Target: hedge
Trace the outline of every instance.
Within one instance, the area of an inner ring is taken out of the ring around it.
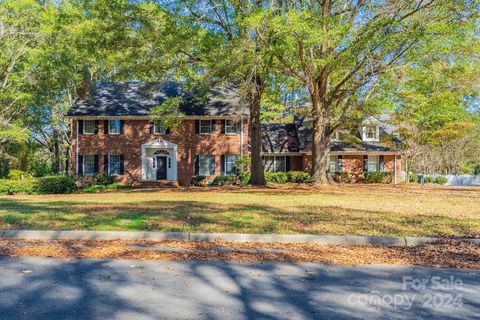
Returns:
[[[37,191],[41,194],[61,194],[70,193],[76,190],[76,186],[75,182],[72,177],[68,176],[46,176],[48,177],[39,178],[38,181]]]
[[[288,177],[286,173],[284,172],[266,172],[265,175],[265,179],[267,183],[270,183],[283,184],[288,182]]]
[[[332,178],[335,182],[340,183],[349,183],[351,182],[351,178],[349,173],[347,172],[336,172],[332,173]]]
[[[289,171],[288,173],[287,171],[288,182],[293,183],[306,183],[310,181],[311,180],[311,176],[309,173],[301,171]]]
[[[0,179],[0,195],[4,195],[25,194],[29,195],[31,194],[35,194],[38,192],[37,189],[38,180],[34,179],[14,180]]]
[[[393,177],[392,173],[386,172],[365,172],[364,174],[365,182],[368,183],[391,183],[393,178]]]
[[[216,176],[210,184],[210,185],[215,186],[222,186],[238,184],[238,180],[236,176],[232,175],[224,175],[220,176]]]
[[[448,180],[447,178],[442,176],[439,176],[435,179],[435,183],[438,184],[444,185],[445,184],[449,181]]]

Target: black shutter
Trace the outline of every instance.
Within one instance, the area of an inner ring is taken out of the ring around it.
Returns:
[[[98,134],[99,122],[99,120],[95,120],[95,129],[94,134]]]
[[[109,161],[109,157],[108,155],[104,155],[104,160],[103,167],[104,165],[103,170],[104,168],[103,172],[106,174],[108,174],[108,167]]]
[[[221,175],[225,175],[226,174],[225,161],[225,155],[221,155]]]
[[[285,159],[286,157],[285,163],[286,161],[286,172],[289,172],[291,169],[290,156],[286,156]]]
[[[118,174],[123,175],[124,175],[124,155],[122,155],[124,154],[120,155],[120,173]]]
[[[225,130],[226,122],[225,120],[221,120],[221,134],[225,134]]]
[[[105,120],[104,123],[104,132],[105,134],[109,134],[109,120]]]
[[[379,170],[380,172],[384,172],[384,155],[380,155],[379,158]]]
[[[172,132],[171,131],[170,128],[166,128],[165,134],[168,135]]]
[[[154,134],[154,124],[155,123],[151,122],[149,124],[149,130],[150,134]]]
[[[200,133],[200,120],[195,120],[195,133],[198,134]]]
[[[212,155],[210,157],[210,175],[213,176],[215,175],[215,157],[216,156]]]
[[[195,157],[195,164],[194,162],[195,168],[195,175],[198,176],[199,174],[199,157],[197,154]]]
[[[214,134],[215,132],[215,128],[216,120],[211,120],[211,133]]]
[[[94,155],[94,174],[98,174],[99,172],[99,157],[98,155]]]
[[[78,155],[77,171],[78,176],[83,176],[83,155]]]
[[[83,134],[83,120],[78,120],[78,124],[77,122],[78,128],[78,132],[79,134]]]
[[[124,134],[124,120],[120,120],[120,134]]]
[[[368,172],[368,155],[364,155],[363,158],[364,172]]]
[[[338,155],[338,171],[341,172],[343,171],[343,157],[342,155]]]
[[[236,133],[239,134],[241,133],[242,126],[241,128],[242,122],[244,120],[240,120],[240,121],[236,123]]]

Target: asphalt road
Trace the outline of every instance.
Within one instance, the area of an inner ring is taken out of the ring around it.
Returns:
[[[230,262],[177,262],[122,260],[67,260],[44,258],[0,258],[0,319],[193,319],[398,319],[480,319],[480,270],[459,270],[393,266],[370,266],[352,267],[310,264],[267,263],[257,264]]]

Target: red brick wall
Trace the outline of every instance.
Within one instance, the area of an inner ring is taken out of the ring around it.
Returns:
[[[364,170],[363,169],[363,155],[343,155],[343,172],[349,172],[353,182],[362,182]],[[394,172],[394,155],[384,155],[384,172]],[[305,171],[311,170],[312,159],[312,155],[305,155],[303,162],[303,167]],[[401,181],[400,180],[401,162],[401,156],[397,154],[397,182]]]
[[[124,120],[124,134],[118,135],[104,134],[104,120],[99,120],[99,134],[95,135],[79,135],[79,154],[99,154],[99,172],[103,172],[103,154],[124,154],[125,175],[117,179],[122,182],[135,183],[141,181],[141,144],[160,139],[174,143],[178,145],[177,156],[177,179],[180,184],[185,185],[189,183],[191,178],[195,173],[194,159],[197,154],[209,154],[215,156],[216,174],[219,175],[221,170],[221,154],[240,154],[240,134],[229,135],[221,134],[221,120],[216,120],[215,133],[206,135],[195,133],[195,120],[185,120],[180,128],[172,130],[170,134],[163,136],[150,134],[148,120]],[[72,132],[74,132],[72,140],[73,159],[72,160],[73,172],[76,172],[76,129],[77,120],[72,122]],[[243,150],[245,156],[248,152],[248,122],[244,119],[244,133]],[[186,154],[186,159],[182,159],[182,154]]]

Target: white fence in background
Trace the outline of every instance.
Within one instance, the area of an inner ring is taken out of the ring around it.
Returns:
[[[446,184],[446,185],[453,186],[480,186],[480,175],[470,175],[464,174],[466,175],[427,175],[435,178],[439,176],[443,176],[447,178],[448,180]]]

